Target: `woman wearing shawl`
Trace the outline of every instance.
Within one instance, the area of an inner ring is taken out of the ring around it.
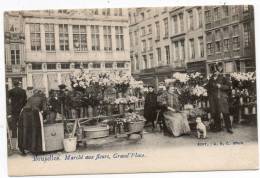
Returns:
[[[43,122],[43,118],[42,114],[46,109],[46,98],[44,94],[44,93],[39,90],[35,89],[32,96],[28,99],[26,104],[21,112],[18,127],[18,146],[20,150],[24,155],[26,150],[34,154],[37,154],[42,152],[45,151],[45,142],[44,137]]]
[[[160,103],[160,105],[164,106],[164,109],[162,109],[163,113],[164,121],[166,129],[169,134],[177,137],[185,134],[189,134],[190,133],[190,129],[186,114],[181,112],[180,109],[180,105],[178,97],[178,92],[173,86],[169,86],[168,89],[168,91],[164,91],[166,92],[160,96],[162,97],[159,99]]]

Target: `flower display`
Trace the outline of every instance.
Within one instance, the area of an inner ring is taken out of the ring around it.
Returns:
[[[206,97],[207,95],[207,91],[204,87],[196,85],[196,86],[192,88],[191,93],[193,95],[199,98],[202,97]]]
[[[187,82],[190,78],[190,76],[186,73],[181,73],[177,72],[173,74],[173,79],[174,79],[180,82],[186,84],[184,83],[188,83]]]
[[[115,99],[115,104],[127,104],[128,102],[126,98],[122,97]]]

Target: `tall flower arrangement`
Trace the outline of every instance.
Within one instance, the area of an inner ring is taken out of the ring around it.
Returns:
[[[172,85],[175,87],[179,94],[179,99],[182,104],[183,105],[189,103],[193,103],[197,101],[198,100],[202,99],[207,96],[207,92],[205,88],[204,87],[205,81],[204,76],[200,73],[199,72],[193,73],[187,74],[189,73],[178,73],[178,72],[173,74],[172,78],[168,79],[165,80],[165,84],[168,85]]]

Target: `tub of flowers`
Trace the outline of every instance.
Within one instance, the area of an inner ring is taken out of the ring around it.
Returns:
[[[125,120],[128,132],[131,133],[142,133],[143,129],[144,129],[145,121],[146,121],[144,117],[135,113],[127,113],[125,117]]]

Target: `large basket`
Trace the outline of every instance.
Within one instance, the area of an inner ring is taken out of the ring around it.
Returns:
[[[84,132],[84,136],[87,138],[91,139],[98,138],[108,137],[109,135],[109,127],[108,125],[106,126],[87,126],[83,127]]]
[[[129,122],[128,124],[128,128],[129,132],[130,132],[134,133],[143,131],[144,125],[145,125],[145,121],[138,121],[136,122]]]

